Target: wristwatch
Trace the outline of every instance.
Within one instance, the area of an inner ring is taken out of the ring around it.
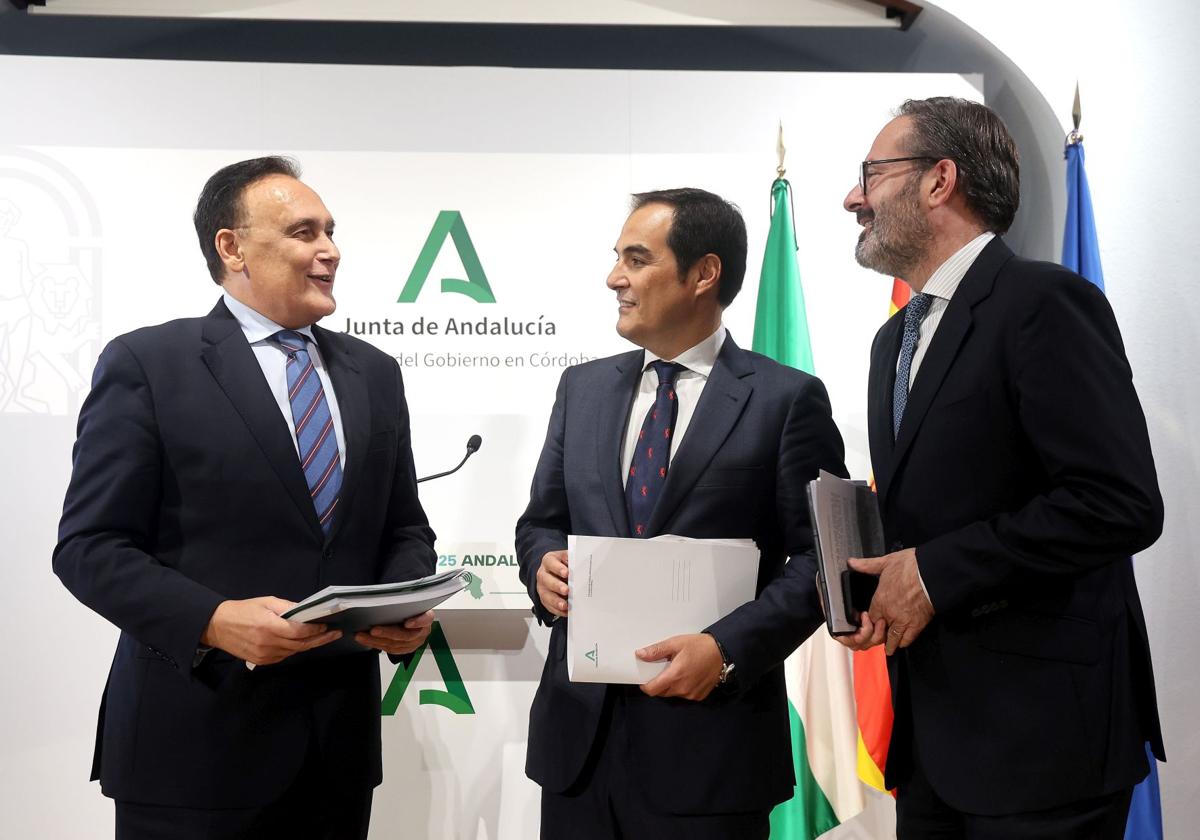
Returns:
[[[722,667],[718,679],[717,685],[726,685],[731,682],[735,668],[735,663],[731,662],[725,649],[720,641],[715,635],[708,631],[703,631],[713,639],[716,644],[722,659]]]

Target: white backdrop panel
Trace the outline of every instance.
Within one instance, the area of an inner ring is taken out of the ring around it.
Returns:
[[[457,462],[468,435],[481,433],[484,446],[462,473],[421,488],[445,563],[485,557],[483,592],[457,598],[455,606],[487,613],[447,613],[444,625],[475,714],[419,703],[419,691],[444,689],[442,671],[427,652],[396,712],[384,720],[386,781],[377,794],[373,837],[524,838],[536,834],[536,788],[522,776],[527,711],[542,663],[547,632],[528,627],[527,604],[511,564],[513,523],[523,507],[558,378],[566,362],[627,349],[615,332],[614,296],[604,283],[631,191],[688,185],[714,190],[742,206],[751,238],[746,285],[725,319],[737,341],[749,347],[779,122],[784,122],[800,245],[799,256],[818,373],[828,385],[853,475],[866,476],[865,387],[869,340],[886,314],[891,281],[857,267],[851,253],[859,229],[840,204],[875,133],[903,98],[945,94],[980,98],[969,78],[940,75],[701,73],[318,66],[3,57],[0,74],[23,82],[0,89],[0,112],[18,116],[0,126],[0,360],[16,386],[0,390],[0,446],[9,477],[0,490],[12,560],[6,564],[0,616],[9,638],[36,636],[38,644],[5,646],[9,684],[1,702],[0,814],[5,836],[109,837],[112,811],[86,779],[96,709],[116,631],[73,601],[48,571],[77,410],[100,345],[137,326],[207,312],[219,295],[205,271],[189,221],[195,198],[206,177],[227,162],[267,153],[293,153],[334,214],[343,257],[330,329],[404,331],[363,336],[402,361],[419,473],[437,472]],[[492,304],[440,292],[442,277],[466,278],[458,250],[446,240],[415,303],[396,302],[441,211],[458,211],[497,301]],[[533,335],[460,335],[446,331],[484,319],[535,324]],[[439,325],[438,335],[415,334],[416,323]]]

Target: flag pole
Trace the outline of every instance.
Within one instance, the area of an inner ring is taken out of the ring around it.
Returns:
[[[787,148],[784,143],[784,132],[781,118],[778,124],[776,152],[777,150],[777,177],[770,190],[768,218],[773,217],[775,210],[775,185],[782,180],[786,186],[791,216],[793,239],[798,245],[798,235],[796,229],[794,201],[794,196],[785,178],[786,170],[785,161]]]
[[[784,135],[782,122],[780,119],[778,128],[777,147],[777,156],[778,160],[777,169],[777,177],[781,179],[785,176],[786,172],[785,164],[786,148],[784,144]]]
[[[1079,130],[1081,122],[1081,112],[1079,82],[1077,81],[1075,88],[1074,100],[1072,110],[1073,130],[1067,134],[1065,141],[1065,146],[1069,146],[1076,145],[1082,142],[1084,138]]]

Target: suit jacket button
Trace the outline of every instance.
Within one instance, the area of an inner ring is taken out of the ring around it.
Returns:
[[[322,556],[325,561],[331,561],[333,557],[333,552],[331,548],[327,547],[323,549]]]

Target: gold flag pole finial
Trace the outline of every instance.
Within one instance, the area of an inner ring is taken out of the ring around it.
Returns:
[[[1084,139],[1079,130],[1081,122],[1081,110],[1079,85],[1077,80],[1072,111],[1073,129],[1067,136],[1066,141],[1066,145],[1072,145],[1080,143]]]
[[[784,164],[785,160],[786,150],[783,139],[783,132],[782,121],[780,120],[778,129],[777,148],[778,165],[777,166],[777,177],[782,179],[786,173],[786,169]]]

